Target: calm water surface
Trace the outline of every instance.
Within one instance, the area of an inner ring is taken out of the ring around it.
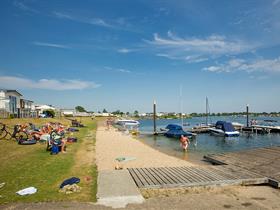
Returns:
[[[241,133],[240,137],[232,138],[228,138],[213,136],[209,134],[198,134],[196,138],[192,140],[187,152],[185,152],[181,149],[179,139],[168,138],[164,136],[154,136],[140,135],[140,140],[154,148],[159,150],[170,155],[194,162],[197,162],[203,159],[203,155],[211,153],[228,152],[232,151],[245,150],[250,148],[254,148],[272,146],[280,146],[280,134],[249,134]],[[233,122],[237,122],[241,123],[246,124],[246,117],[216,117],[211,119],[214,124],[218,120],[224,120]],[[140,120],[140,131],[153,131],[153,120]],[[189,128],[194,126],[200,123],[205,122],[205,118],[193,118],[189,119],[184,119],[184,123],[189,123],[190,125],[183,128]],[[157,121],[157,128],[163,128],[170,123],[181,124],[181,120],[168,120],[162,119]],[[280,118],[257,117],[258,122],[263,122],[264,119],[272,119],[277,121],[276,124],[279,125],[280,123]]]

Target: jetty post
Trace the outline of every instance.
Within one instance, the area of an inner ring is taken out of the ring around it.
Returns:
[[[247,123],[247,127],[249,127],[249,104],[247,104],[246,107],[246,111]]]
[[[156,124],[156,102],[154,99],[153,106],[153,119],[154,131],[154,135],[157,135]]]
[[[206,95],[206,126],[208,126],[208,111],[209,113],[208,109],[208,105],[209,107],[208,102],[208,98]]]

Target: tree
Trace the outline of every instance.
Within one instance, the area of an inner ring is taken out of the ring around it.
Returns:
[[[120,114],[120,110],[117,110],[111,113],[114,115],[119,115]]]
[[[83,108],[85,107],[80,106],[76,106],[75,109],[77,112],[85,112],[87,111]]]
[[[55,116],[55,114],[54,110],[50,109],[48,110],[44,110],[43,113],[44,114],[48,117],[54,118]]]
[[[104,113],[108,113],[106,109],[104,107],[103,112]]]
[[[136,109],[134,112],[134,116],[137,117],[139,117],[139,113]]]

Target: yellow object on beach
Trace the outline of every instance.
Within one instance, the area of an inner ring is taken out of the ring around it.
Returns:
[[[139,131],[131,131],[131,134],[134,135],[138,135],[139,133]]]

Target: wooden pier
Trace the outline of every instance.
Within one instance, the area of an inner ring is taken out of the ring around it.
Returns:
[[[275,133],[280,133],[280,126],[273,126],[257,125],[253,125],[249,127],[243,127],[242,126],[241,131],[245,132],[258,133],[262,134]]]
[[[206,127],[200,126],[196,126],[198,127],[194,127],[188,130],[188,132],[197,133],[197,134],[202,133],[208,133],[210,128],[209,126],[204,126]]]
[[[268,183],[268,179],[266,177],[247,170],[235,167],[231,167],[224,165],[222,166],[211,166],[181,167],[171,167],[149,168],[129,168],[128,170],[136,184],[140,188],[166,188],[187,187],[210,186],[223,185],[244,185],[261,184]]]
[[[215,154],[210,154],[203,157],[210,162],[216,164],[227,164],[228,166],[232,166],[237,167],[243,170],[244,169],[257,174],[267,177],[270,185],[279,188],[280,186],[280,147],[279,146],[275,147],[270,147],[254,149],[244,151],[234,152]]]

